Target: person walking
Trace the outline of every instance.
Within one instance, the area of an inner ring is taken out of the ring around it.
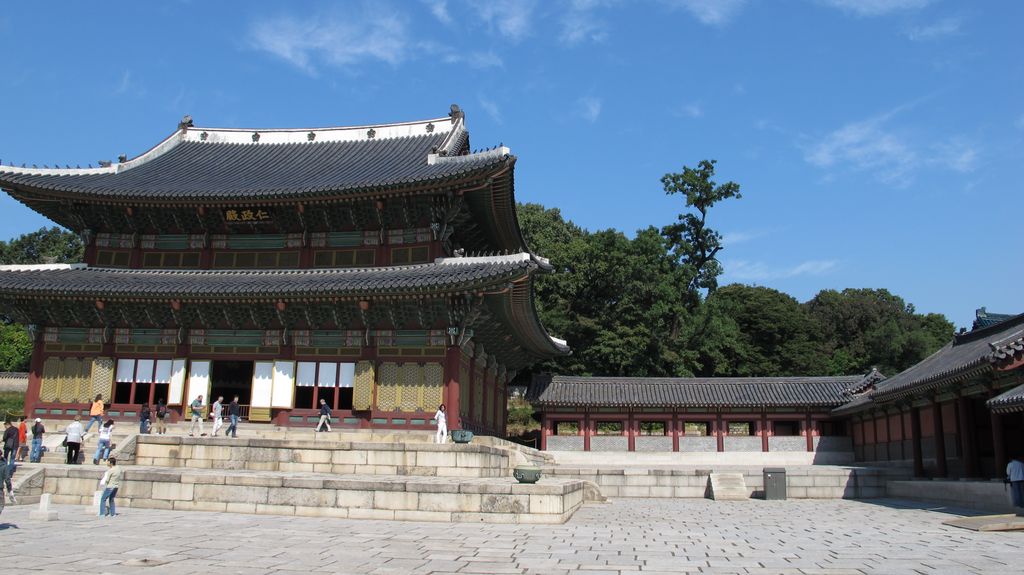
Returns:
[[[117,466],[117,462],[116,457],[112,457],[107,460],[108,470],[100,481],[101,486],[105,486],[100,501],[99,517],[108,516],[112,517],[116,515],[115,498],[122,482],[123,472],[121,467]]]
[[[448,430],[447,427],[447,423],[446,408],[444,404],[440,404],[434,416],[437,426],[437,431],[435,437],[435,443],[441,444],[442,443],[446,443]]]
[[[152,413],[148,403],[144,403],[141,408],[140,413],[140,434],[148,434],[150,431]]]
[[[237,437],[237,428],[240,415],[239,396],[235,395],[231,403],[229,404],[228,409],[230,424],[228,428],[225,432],[226,437],[230,431],[232,437]]]
[[[24,462],[28,454],[29,445],[28,440],[28,430],[25,416],[21,416],[19,420],[18,433],[19,441],[18,456],[17,458],[19,462]]]
[[[41,462],[43,437],[45,432],[45,428],[40,418],[36,418],[33,426],[32,427],[32,447],[30,455],[30,462],[35,463]]]
[[[204,436],[206,435],[203,429],[203,420],[201,412],[203,405],[203,396],[199,395],[190,405],[191,413],[191,424],[189,436],[193,437],[198,426],[199,435]]]
[[[332,410],[331,409],[322,397],[320,400],[320,416],[319,421],[315,429],[315,432],[320,432],[325,424],[328,432],[331,432],[330,422]]]
[[[1022,457],[1019,455],[1012,458],[1008,464],[1006,470],[1006,475],[1011,487],[1011,495],[1013,506],[1019,508],[1024,508],[1024,462],[1022,462]]]
[[[103,426],[99,428],[98,441],[97,447],[94,455],[93,464],[98,464],[101,459],[106,460],[109,456],[111,448],[111,440],[114,427],[114,420],[108,419]]]
[[[211,414],[213,421],[213,425],[212,436],[216,436],[223,425],[223,397],[219,395],[212,407]],[[228,433],[225,430],[225,435]]]
[[[14,504],[16,501],[13,490],[12,477],[16,470],[16,465],[17,453],[19,449],[18,435],[18,431],[9,420],[4,422],[5,429],[3,437],[4,444],[3,451],[3,460],[2,465],[5,470],[4,481],[4,485],[0,487],[6,487],[7,496]]]
[[[67,451],[66,464],[79,464],[78,459],[84,432],[81,422],[81,416],[76,415],[74,420],[67,426],[65,442]]]
[[[99,426],[102,426],[103,422],[103,417],[105,413],[104,404],[102,397],[102,394],[97,394],[90,408],[90,419],[83,432],[87,434],[94,422]]]
[[[165,420],[168,414],[168,410],[162,398],[158,400],[156,411],[157,433],[162,435],[166,433],[166,424]]]

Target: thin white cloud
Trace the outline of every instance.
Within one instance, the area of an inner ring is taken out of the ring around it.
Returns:
[[[1020,114],[1014,123],[1015,127],[1019,129],[1024,130],[1024,114]]]
[[[452,23],[452,19],[448,11],[447,0],[422,0],[429,8],[433,16],[439,21],[446,25]]]
[[[435,59],[447,64],[464,64],[473,68],[482,69],[504,66],[504,60],[494,51],[464,53],[450,46],[431,41],[418,42],[416,46],[419,52],[429,58]]]
[[[929,41],[960,34],[961,26],[961,19],[949,17],[929,25],[914,27],[907,31],[907,37],[913,41]]]
[[[784,279],[801,276],[821,276],[829,273],[837,268],[839,262],[835,260],[808,260],[792,266],[774,266],[761,261],[737,260],[728,260],[723,262],[724,276],[730,279],[749,281],[762,281]]]
[[[928,5],[932,0],[818,0],[825,4],[862,17],[880,16],[899,11],[920,9]]]
[[[117,85],[114,90],[114,93],[120,95],[132,93],[136,95],[140,95],[144,93],[144,91],[133,78],[133,74],[131,70],[125,70],[122,75]]]
[[[470,4],[481,20],[489,26],[493,27],[503,36],[512,41],[520,41],[531,33],[531,21],[532,13],[536,5],[536,0],[471,0]]]
[[[699,102],[689,102],[691,103],[686,103],[679,106],[673,111],[673,115],[680,117],[686,117],[694,119],[700,118],[704,116],[704,110]]]
[[[600,9],[610,7],[618,3],[618,0],[572,0],[562,19],[562,31],[559,38],[564,44],[575,45],[588,41],[593,42],[604,42],[608,36],[608,24],[595,13]]]
[[[976,170],[979,157],[979,151],[976,145],[961,137],[954,137],[933,146],[934,154],[930,159],[930,163],[939,165],[960,173],[970,173]]]
[[[741,11],[747,0],[663,0],[663,2],[671,7],[683,9],[689,12],[703,24],[715,26],[720,26],[728,23]]]
[[[501,111],[497,103],[481,95],[478,100],[480,106],[489,117],[497,124],[502,124],[503,122]]]
[[[580,98],[577,103],[579,114],[582,118],[591,123],[596,122],[600,115],[602,110],[602,100],[598,98],[589,96]]]
[[[409,44],[406,18],[398,14],[369,9],[362,12],[354,11],[347,13],[344,18],[315,16],[301,19],[289,16],[259,20],[252,25],[249,36],[250,44],[254,49],[270,53],[310,74],[316,74],[319,65],[348,67],[370,59],[396,65],[406,59]]]
[[[768,235],[768,232],[764,230],[747,230],[743,231],[736,231],[726,232],[722,234],[722,241],[723,245],[732,246],[739,244],[748,242]]]
[[[886,183],[898,186],[904,186],[910,183],[910,173],[918,160],[916,153],[900,134],[887,128],[886,123],[895,112],[862,121],[849,123],[832,132],[805,150],[805,160],[820,168],[829,168],[851,166],[855,169],[874,172],[877,178]]]

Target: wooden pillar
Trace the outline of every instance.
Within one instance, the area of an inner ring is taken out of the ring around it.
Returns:
[[[805,417],[806,443],[806,447],[808,452],[814,452],[814,443],[813,439],[814,435],[814,423],[810,413],[807,413]]]
[[[762,413],[759,422],[762,452],[769,452],[769,424],[766,413]]]
[[[460,374],[461,347],[452,344],[446,349],[445,364],[444,369],[446,382],[444,395],[445,399],[448,425],[450,430],[461,429],[460,389],[459,372]],[[424,406],[430,408],[434,406]]]
[[[724,425],[723,419],[720,413],[717,414],[715,422],[717,443],[717,452],[724,452],[724,436],[726,432]]]
[[[959,419],[958,433],[961,449],[961,455],[964,467],[964,476],[971,478],[980,477],[980,464],[977,449],[973,415],[969,398],[960,395],[957,400]]]
[[[934,427],[936,462],[937,467],[936,476],[944,478],[948,476],[948,471],[945,445],[944,428],[942,413],[942,406],[937,400],[933,399],[932,402]]]
[[[636,423],[634,414],[632,410],[629,410],[626,423],[626,428],[628,451],[632,452],[635,451],[635,440],[636,432],[635,427]]]
[[[34,341],[32,349],[28,379],[28,385],[26,391],[24,403],[24,412],[29,421],[35,421],[34,409],[39,404],[44,363],[45,362],[43,350],[45,344],[40,341]]]
[[[547,449],[547,438],[551,433],[551,423],[546,414],[547,413],[541,412],[541,422],[540,445],[539,447],[542,451]]]
[[[592,424],[589,411],[584,413],[583,425],[581,431],[583,435],[584,451],[591,451],[591,436],[592,432],[591,428]]]
[[[680,451],[680,433],[684,431],[680,427],[679,413],[674,412],[671,422],[672,436],[672,449],[674,453]]]
[[[996,478],[1003,478],[1008,461],[1008,454],[1006,450],[1003,425],[1003,417],[1000,413],[990,412],[992,431],[992,436],[995,466],[994,473]]]
[[[913,469],[914,477],[923,478],[925,475],[923,462],[920,413],[919,408],[912,406],[911,412],[912,449],[913,453]]]
[[[905,447],[907,437],[906,436],[906,411],[900,408],[900,418],[899,422],[900,428],[900,460],[907,460],[907,455]]]

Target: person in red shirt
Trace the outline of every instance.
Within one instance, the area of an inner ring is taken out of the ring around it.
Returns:
[[[26,418],[23,415],[20,419],[18,430],[19,438],[19,452],[17,458],[19,462],[24,462],[28,453],[27,430]]]

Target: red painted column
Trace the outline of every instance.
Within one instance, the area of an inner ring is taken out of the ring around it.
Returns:
[[[39,401],[44,362],[45,360],[43,350],[45,344],[39,340],[33,343],[33,348],[30,361],[30,366],[28,378],[28,384],[25,396],[25,407],[24,411],[26,416],[30,420],[34,420],[34,410]]]
[[[932,403],[935,441],[935,448],[937,468],[937,477],[947,477],[948,475],[943,418],[942,413],[942,406],[938,401],[933,399]]]
[[[814,437],[814,423],[809,412],[806,416],[805,424],[806,436],[806,443],[808,452],[813,452],[814,450],[813,435]]]
[[[759,423],[761,438],[762,452],[769,452],[769,432],[767,416],[765,413],[762,413]]]
[[[591,439],[592,431],[591,429],[592,423],[589,412],[584,413],[583,425],[581,431],[583,434],[584,451],[591,451]]]
[[[714,423],[716,428],[717,452],[724,452],[724,438],[726,431],[722,417],[720,413],[716,415],[716,419]]]
[[[461,355],[461,348],[453,345],[446,348],[445,364],[444,368],[445,372],[445,400],[449,429],[454,430],[461,429],[460,390],[459,372]]]
[[[627,417],[626,427],[628,451],[635,451],[635,438],[636,432],[635,428],[636,422],[633,412],[630,410]]]
[[[921,430],[920,411],[918,407],[911,407],[911,414],[912,445],[913,455],[913,459],[914,477],[920,478],[925,476],[923,461]]]
[[[671,421],[673,452],[680,452],[680,434],[683,430],[680,429],[680,422],[678,413],[673,413],[673,417]]]
[[[973,415],[969,398],[961,396],[956,399],[960,421],[958,428],[961,450],[964,466],[964,477],[973,478],[980,477],[980,463],[976,448],[976,437]]]
[[[542,451],[547,449],[547,438],[551,433],[551,422],[547,416],[545,412],[541,414],[542,422],[541,420],[540,448]]]

